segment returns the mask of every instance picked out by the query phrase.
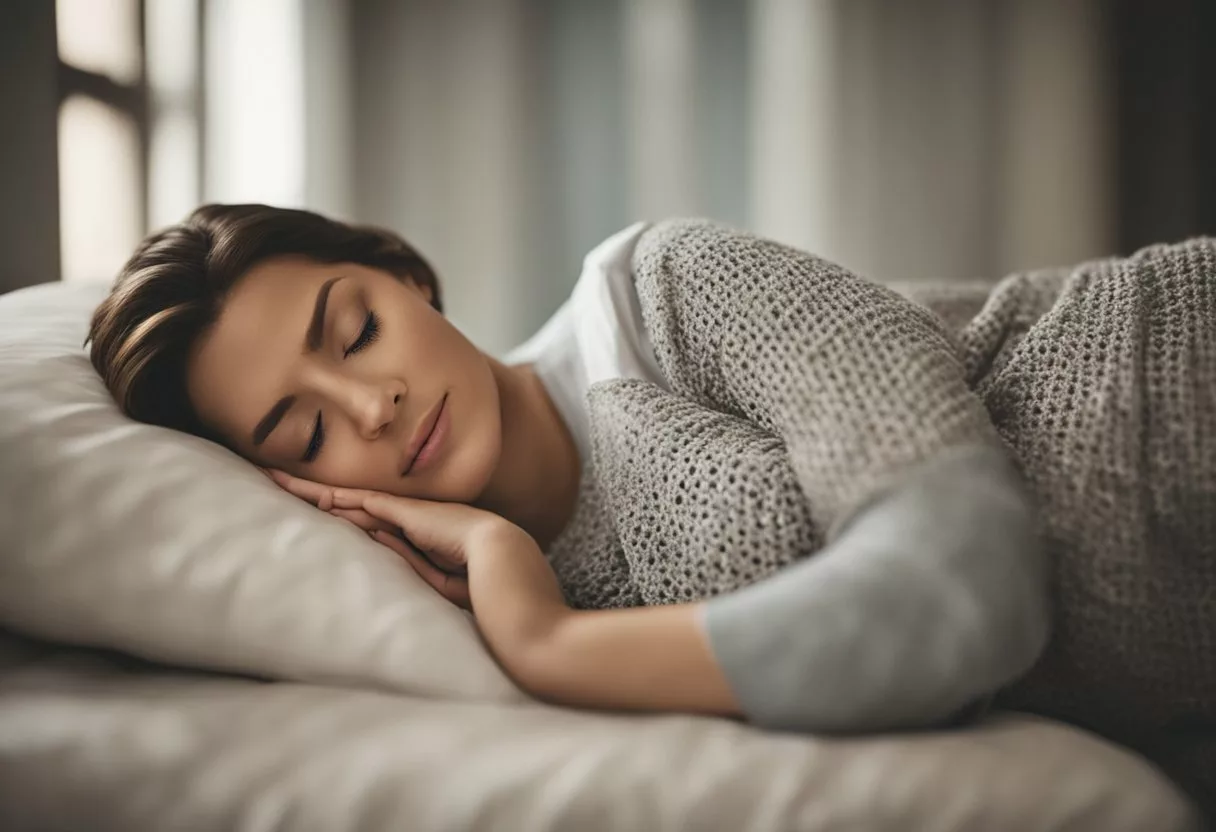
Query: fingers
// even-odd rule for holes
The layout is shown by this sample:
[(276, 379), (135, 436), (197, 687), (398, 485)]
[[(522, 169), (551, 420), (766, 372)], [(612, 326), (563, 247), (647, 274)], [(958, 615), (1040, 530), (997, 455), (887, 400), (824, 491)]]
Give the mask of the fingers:
[[(275, 469), (260, 469), (278, 485), (289, 493), (368, 532), (374, 540), (388, 547), (404, 559), (425, 582), (449, 601), (467, 610), (472, 610), (467, 581), (463, 576), (463, 563), (454, 562), (437, 549), (430, 550), (429, 554), (452, 572), (439, 567), (399, 536), (408, 519), (425, 517), (424, 513), (412, 511), (407, 499), (359, 489), (337, 488), (297, 477)], [(427, 541), (419, 540), (420, 545), (428, 547)]]
[(333, 487), (293, 476), (278, 470), (270, 470), (270, 476), (272, 480), (287, 492), (308, 502), (326, 512), (333, 507)]
[(333, 497), (337, 508), (357, 508), (365, 511), (384, 520), (393, 520), (401, 510), (400, 503), (408, 498), (392, 496), (373, 491), (356, 489), (340, 488), (334, 490)]
[(273, 469), (269, 475), (283, 489), (325, 511), (347, 520), (365, 531), (384, 531), (396, 536), (402, 536), (448, 574), (464, 572), (464, 540), (485, 513), (459, 504), (413, 499), (369, 490), (330, 486), (293, 476)]
[(403, 531), (404, 536), (416, 547), (425, 552), (427, 556), (455, 567), (463, 565), (465, 560), (464, 541), (485, 513), (461, 504), (416, 499), (385, 494), (380, 492), (336, 489), (334, 493), (335, 504), (341, 507), (359, 508)]
[(430, 568), (441, 575), (457, 578), (464, 579), (467, 574), (467, 568), (463, 565), (453, 565), (444, 561), (438, 561), (430, 555), (420, 550), (408, 540), (392, 532), (388, 532), (386, 540), (381, 540), (381, 536), (386, 534), (379, 529), (370, 533), (372, 538), (382, 543), (408, 559), (418, 558)]
[[(416, 546), (432, 556), (447, 560), (452, 560), (446, 550), (454, 545), (453, 541), (443, 539), (442, 534), (435, 534), (434, 525), (443, 522), (437, 518), (444, 513), (448, 506), (438, 503), (418, 501), (371, 491), (351, 489), (335, 489), (333, 496), (335, 507), (361, 510), (393, 527), (402, 529), (406, 537)], [(455, 529), (458, 525), (452, 522), (449, 529)]]
[[(406, 505), (407, 499), (367, 490), (334, 487), (297, 477), (275, 469), (261, 469), (277, 484), (289, 493), (370, 533), (374, 539), (392, 549), (408, 561), (430, 585), (454, 603), (469, 608), (467, 584), (461, 576), (465, 571), (464, 564), (447, 557), (439, 550), (430, 550), (428, 556), (443, 564), (441, 569), (402, 539), (403, 514), (415, 516)], [(416, 541), (425, 548), (425, 541)]]
[(340, 488), (294, 476), (276, 469), (263, 469), (271, 479), (283, 489), (324, 511), (330, 511), (335, 508), (350, 509), (362, 509), (364, 498), (379, 492), (358, 489)]
[(335, 516), (348, 521), (365, 531), (385, 531), (392, 535), (398, 534), (397, 528), (391, 524), (374, 517), (360, 509), (347, 509), (333, 508), (328, 512)]
[[(335, 487), (297, 477), (275, 469), (262, 469), (273, 481), (286, 491), (324, 511), (346, 520), (366, 531), (383, 530), (395, 535), (400, 535), (400, 524), (392, 518), (392, 512), (383, 510), (385, 505), (391, 503), (392, 499), (372, 491)], [(375, 496), (386, 498), (372, 503), (381, 508), (380, 517), (364, 509), (364, 502)]]
[(374, 531), (371, 537), (391, 549), (403, 558), (425, 582), (450, 602), (467, 610), (471, 610), (471, 605), (467, 582), (464, 578), (446, 573), (439, 569), (405, 542), (394, 536), (383, 531)]

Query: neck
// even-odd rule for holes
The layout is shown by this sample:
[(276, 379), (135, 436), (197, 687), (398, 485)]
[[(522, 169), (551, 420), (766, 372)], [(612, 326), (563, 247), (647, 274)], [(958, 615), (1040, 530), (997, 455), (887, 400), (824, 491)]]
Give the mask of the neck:
[(476, 502), (478, 506), (499, 514), (522, 528), (534, 538), (542, 549), (547, 549), (568, 522), (576, 505), (581, 465), (576, 445), (567, 426), (540, 381), (528, 366), (509, 366), (488, 357), (499, 388), (500, 410), (502, 417), (502, 444), (498, 466), (489, 485)]

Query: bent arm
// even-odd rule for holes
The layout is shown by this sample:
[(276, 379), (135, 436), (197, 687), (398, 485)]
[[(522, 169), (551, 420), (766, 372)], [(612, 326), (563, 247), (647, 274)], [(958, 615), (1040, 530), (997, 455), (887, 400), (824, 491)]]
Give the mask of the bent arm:
[[(678, 223), (658, 228), (640, 243), (635, 259), (644, 311), (673, 394), (617, 383), (622, 407), (656, 396), (654, 409), (601, 410), (592, 426), (601, 475), (616, 482), (608, 498), (630, 565), (661, 586), (667, 561), (678, 556), (683, 568), (669, 579), (704, 575), (700, 530), (733, 518), (715, 546), (731, 575), (744, 546), (809, 544), (797, 530), (828, 530), (826, 548), (747, 587), (697, 603), (624, 611), (576, 612), (549, 604), (531, 604), (506, 587), (523, 587), (469, 565), (474, 608), (495, 654), (521, 685), (539, 697), (570, 705), (738, 714), (761, 726), (797, 730), (875, 730), (936, 725), (1028, 669), (1046, 642), (1049, 621), (1042, 554), (1031, 508), (980, 401), (965, 385), (962, 366), (938, 320), (927, 311), (809, 255), (710, 226)], [(704, 447), (719, 448), (721, 466), (697, 464)], [(784, 499), (795, 494), (805, 502), (809, 523)], [(740, 500), (735, 513), (712, 510), (721, 499)], [(765, 506), (775, 478), (782, 483), (781, 501)], [(499, 627), (528, 636), (512, 642), (495, 634)], [(684, 472), (691, 492), (662, 500), (666, 488), (685, 489)], [(486, 563), (509, 570), (506, 558)], [(628, 465), (644, 457), (657, 463)]]
[(704, 623), (704, 604), (692, 604), (597, 611), (571, 610), (565, 603), (551, 568), (533, 539), (514, 526), (503, 526), (498, 533), (480, 540), (468, 560), (469, 597), (481, 631), (494, 655), (516, 682), (530, 694), (555, 704), (608, 709), (677, 711), (737, 715), (739, 708), (710, 647)]
[(483, 633), (501, 663), (527, 692), (555, 704), (612, 709), (678, 711), (745, 717), (761, 727), (789, 730), (860, 731), (936, 726), (1028, 669), (1047, 641), (1049, 622), (1041, 552), (1030, 505), (1012, 465), (994, 449), (975, 447), (957, 451), (921, 467), (901, 486), (864, 507), (825, 550), (750, 587), (703, 602), (617, 610), (575, 611), (566, 607), (545, 558), (527, 535), (504, 541), (470, 560), (470, 591)]
[[(603, 389), (592, 419), (599, 471), (618, 486), (607, 490), (621, 540), (646, 597), (662, 602), (686, 576), (728, 579), (770, 566), (780, 554), (787, 564), (758, 582), (706, 602), (710, 645), (747, 718), (761, 725), (808, 730), (870, 730), (938, 724), (1028, 669), (1045, 644), (1049, 622), (1045, 564), (1032, 508), (983, 405), (966, 384), (963, 365), (939, 319), (929, 311), (811, 255), (713, 225), (675, 221), (657, 226), (641, 239), (634, 260), (644, 315), (672, 393), (622, 381)], [(814, 547), (791, 532), (809, 528), (817, 533)], [(701, 555), (712, 540), (721, 568)], [(794, 495), (808, 513), (787, 506)]]
[(1049, 623), (1044, 561), (1029, 501), (1011, 464), (995, 449), (975, 447), (953, 451), (918, 468), (902, 485), (862, 509), (825, 550), (739, 592), (709, 600), (706, 619), (713, 651), (749, 719), (763, 727), (788, 730), (867, 731), (940, 725), (1028, 670), (1048, 640)]

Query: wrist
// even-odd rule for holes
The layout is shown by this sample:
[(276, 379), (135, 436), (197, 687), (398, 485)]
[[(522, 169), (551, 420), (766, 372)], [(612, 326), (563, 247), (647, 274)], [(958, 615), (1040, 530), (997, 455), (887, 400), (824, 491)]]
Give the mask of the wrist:
[(485, 519), (466, 539), (466, 547), (465, 558), (471, 572), (474, 561), (486, 558), (494, 558), (506, 553), (518, 552), (533, 548), (538, 549), (537, 544), (522, 528), (499, 516), (493, 515)]
[(467, 558), (469, 588), (473, 611), (483, 635), (492, 651), (507, 670), (528, 688), (527, 671), (538, 653), (543, 653), (552, 641), (554, 632), (571, 612), (565, 601), (553, 571), (534, 539), (520, 528), (504, 521), (486, 525), (470, 537)]

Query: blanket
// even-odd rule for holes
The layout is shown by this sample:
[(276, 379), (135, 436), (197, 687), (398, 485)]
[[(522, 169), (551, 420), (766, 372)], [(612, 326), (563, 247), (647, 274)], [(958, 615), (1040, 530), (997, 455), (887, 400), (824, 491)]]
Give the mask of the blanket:
[(1053, 601), (1052, 637), (1039, 658), (995, 693), (1001, 705), (1043, 713), (1089, 727), (1147, 752), (1199, 796), (1216, 792), (1216, 436), (1216, 241), (1203, 239), (1064, 269), (1014, 275), (998, 283), (978, 314), (956, 330), (931, 310), (809, 254), (708, 223), (675, 220), (649, 229), (637, 246), (634, 267), (646, 327), (671, 394), (637, 382), (606, 382), (588, 393), (594, 444), (575, 518), (548, 553), (572, 603), (590, 608), (709, 599), (776, 576), (796, 561), (823, 554), (851, 523), (928, 461), (968, 446), (1003, 447), (1019, 468), (1036, 505)]

